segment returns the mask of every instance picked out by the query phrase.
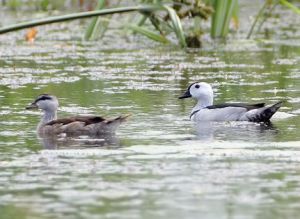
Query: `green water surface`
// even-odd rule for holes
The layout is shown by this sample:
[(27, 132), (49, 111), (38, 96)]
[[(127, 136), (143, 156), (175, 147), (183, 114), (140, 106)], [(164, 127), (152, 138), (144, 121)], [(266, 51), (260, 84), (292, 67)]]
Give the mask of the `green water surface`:
[[(298, 218), (300, 213), (300, 110), (300, 45), (299, 20), (295, 19), (289, 30), (278, 39), (262, 40), (247, 40), (230, 39), (226, 42), (207, 43), (203, 49), (186, 51), (158, 44), (141, 39), (139, 43), (122, 39), (120, 44), (115, 35), (98, 42), (81, 42), (81, 33), (69, 23), (60, 26), (40, 27), (37, 40), (32, 44), (23, 41), (21, 32), (0, 36), (0, 218), (146, 218)], [(116, 135), (106, 140), (81, 138), (63, 139), (50, 143), (36, 136), (36, 128), (41, 112), (24, 110), (26, 106), (40, 93), (49, 93), (57, 96), (60, 101), (59, 117), (77, 114), (93, 114), (109, 117), (132, 113), (130, 120), (121, 126)], [(274, 118), (272, 127), (246, 123), (220, 123), (207, 126), (192, 123), (188, 117), (194, 103), (192, 99), (181, 100), (177, 99), (191, 82), (204, 81), (212, 84), (215, 92), (215, 103), (230, 102), (264, 102), (271, 104), (281, 100), (286, 100), (283, 106)], [(58, 27), (67, 28), (60, 32)]]

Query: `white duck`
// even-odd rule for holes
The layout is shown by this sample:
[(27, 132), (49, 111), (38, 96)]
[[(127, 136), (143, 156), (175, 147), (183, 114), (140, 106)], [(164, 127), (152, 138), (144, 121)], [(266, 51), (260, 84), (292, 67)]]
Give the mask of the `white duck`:
[(265, 103), (250, 104), (236, 103), (228, 103), (213, 105), (213, 92), (212, 88), (208, 83), (202, 82), (195, 82), (190, 85), (185, 93), (178, 98), (180, 99), (192, 97), (196, 99), (197, 103), (193, 109), (190, 115), (190, 119), (194, 121), (239, 121), (262, 122), (269, 122), (274, 113), (281, 107), (282, 101), (270, 106), (265, 106)]
[(57, 98), (55, 96), (47, 94), (42, 94), (37, 97), (26, 109), (41, 109), (44, 113), (37, 127), (38, 134), (43, 135), (58, 135), (64, 133), (67, 135), (94, 135), (113, 134), (122, 122), (126, 121), (128, 115), (124, 116), (120, 116), (116, 118), (112, 119), (105, 119), (99, 116), (76, 116), (68, 118), (57, 119), (57, 109), (59, 105)]

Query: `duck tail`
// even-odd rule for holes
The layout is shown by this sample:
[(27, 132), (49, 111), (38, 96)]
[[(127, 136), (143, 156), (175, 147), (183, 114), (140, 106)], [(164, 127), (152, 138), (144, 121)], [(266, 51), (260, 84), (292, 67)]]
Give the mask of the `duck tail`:
[(282, 105), (282, 103), (285, 101), (281, 101), (269, 106), (262, 108), (262, 111), (261, 111), (252, 118), (251, 121), (256, 122), (269, 122), (271, 118), (277, 111)]
[(127, 119), (132, 115), (130, 114), (126, 114), (128, 115), (123, 115), (112, 119), (106, 120), (106, 124), (107, 124), (106, 128), (108, 131), (106, 132), (114, 133), (117, 129), (122, 123), (127, 121)]
[(111, 121), (117, 121), (121, 123), (122, 123), (127, 121), (130, 116), (131, 118), (131, 114), (125, 114), (127, 115), (123, 115), (116, 118)]
[(115, 118), (107, 120), (107, 124), (116, 123), (116, 122), (118, 123), (122, 123), (126, 121), (127, 121), (127, 120), (131, 115), (132, 114), (128, 114), (120, 116), (119, 116)]

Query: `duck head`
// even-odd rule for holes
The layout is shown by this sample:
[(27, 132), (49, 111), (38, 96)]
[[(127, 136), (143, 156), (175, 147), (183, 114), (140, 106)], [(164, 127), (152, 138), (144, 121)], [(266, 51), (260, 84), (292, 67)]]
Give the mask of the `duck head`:
[(197, 100), (202, 102), (203, 105), (212, 105), (213, 99), (213, 91), (211, 85), (207, 83), (203, 82), (197, 82), (190, 84), (188, 88), (185, 93), (181, 96), (180, 95), (179, 99), (189, 98), (191, 97)]
[(38, 96), (30, 105), (25, 108), (28, 109), (40, 109), (44, 111), (56, 111), (59, 105), (58, 101), (56, 97), (48, 94), (42, 94)]

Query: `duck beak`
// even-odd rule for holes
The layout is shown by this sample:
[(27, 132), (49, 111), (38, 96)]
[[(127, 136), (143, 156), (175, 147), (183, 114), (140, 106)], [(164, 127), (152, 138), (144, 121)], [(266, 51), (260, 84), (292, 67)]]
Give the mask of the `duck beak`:
[(39, 107), (35, 104), (37, 103), (32, 103), (24, 109), (26, 109), (27, 110), (32, 109), (36, 109)]
[(189, 90), (187, 90), (183, 95), (178, 98), (179, 99), (189, 98), (192, 97)]

